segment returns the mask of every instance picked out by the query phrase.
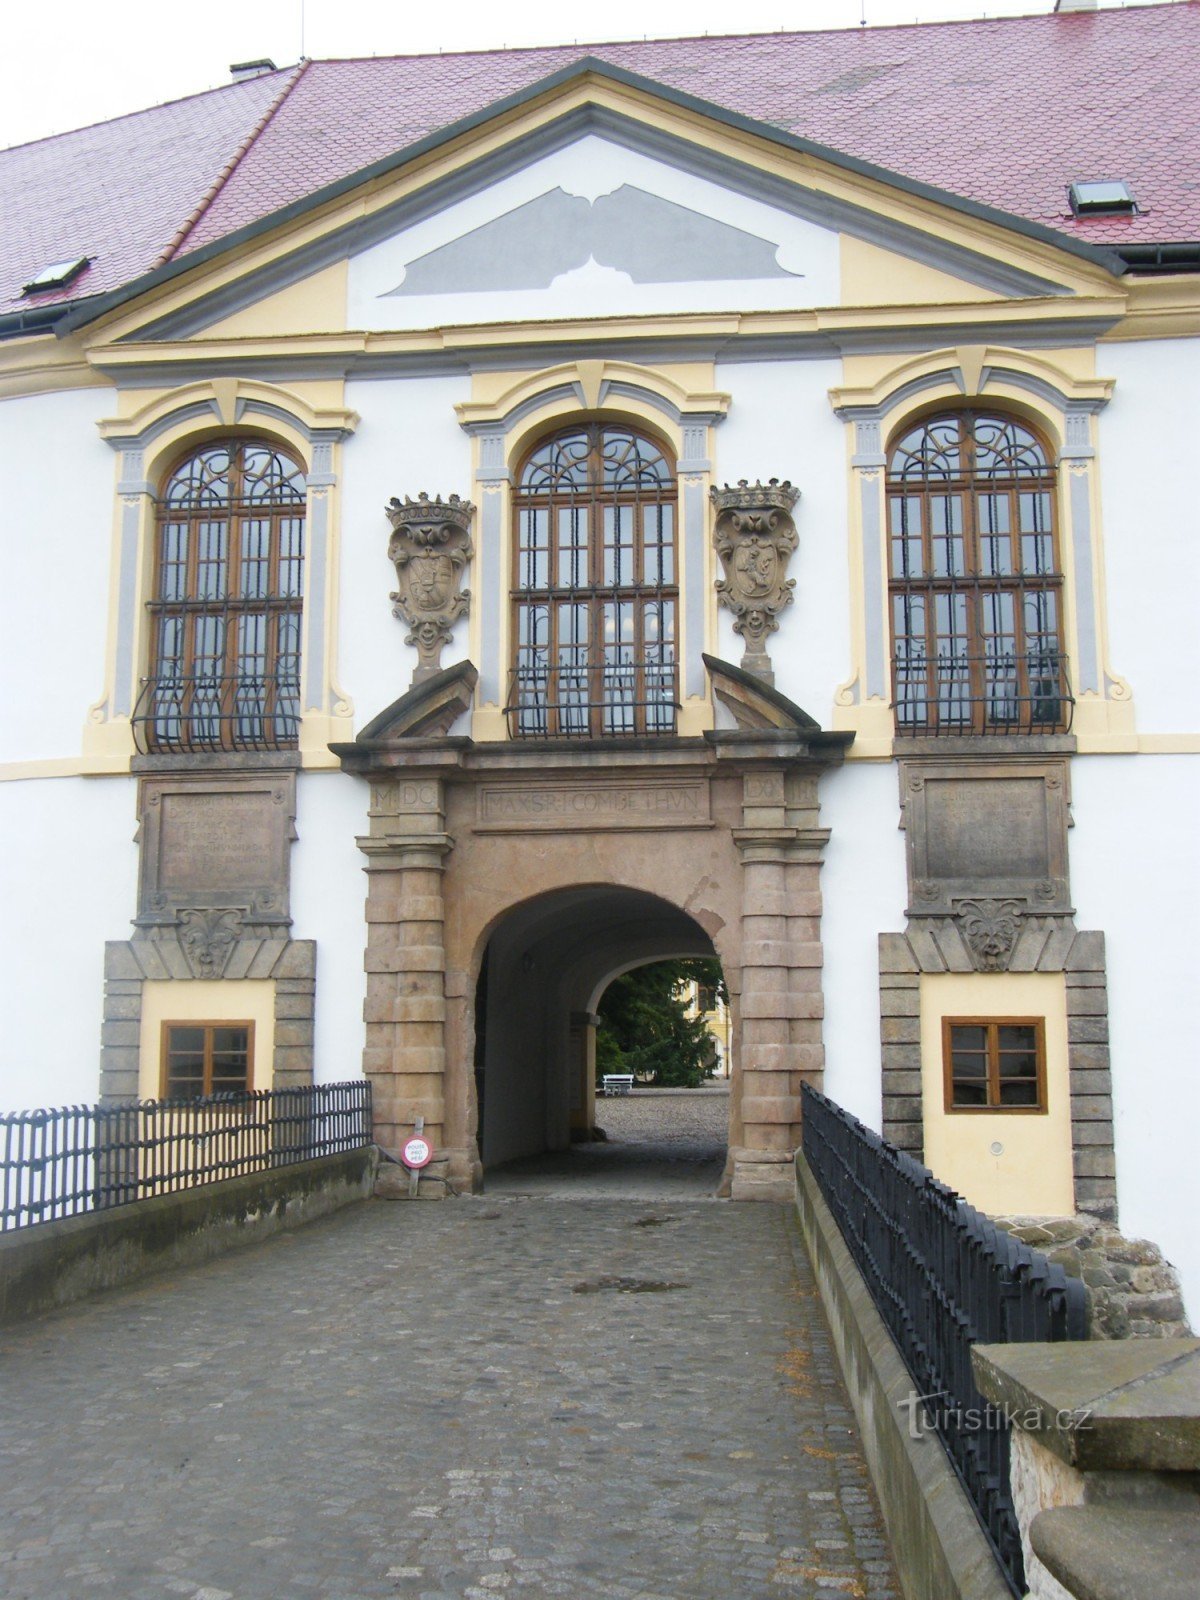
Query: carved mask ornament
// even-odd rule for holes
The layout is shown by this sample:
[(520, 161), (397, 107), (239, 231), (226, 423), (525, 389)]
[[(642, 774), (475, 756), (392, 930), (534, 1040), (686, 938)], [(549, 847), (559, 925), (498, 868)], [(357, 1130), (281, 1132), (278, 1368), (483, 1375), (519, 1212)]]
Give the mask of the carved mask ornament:
[(181, 909), (179, 916), (180, 925), (179, 940), (193, 975), (200, 979), (220, 977), (241, 931), (241, 910), (237, 908), (201, 908), (197, 909)]
[(957, 902), (960, 931), (978, 971), (997, 972), (1007, 970), (1020, 930), (1020, 918), (1027, 909), (1025, 902), (1013, 899), (964, 899)]
[(457, 589), (463, 569), (474, 553), (468, 531), (475, 508), (470, 502), (452, 494), (447, 501), (421, 493), (416, 500), (392, 498), (385, 510), (393, 530), (387, 553), (396, 570), (397, 588), (390, 596), (394, 615), (408, 623), (410, 630), (405, 642), (418, 648), (418, 663), (412, 679), (416, 683), (439, 672), (442, 647), (450, 640), (455, 621), (469, 611), (471, 591)]
[(778, 629), (778, 613), (792, 602), (795, 582), (786, 578), (787, 561), (799, 542), (791, 513), (800, 493), (789, 482), (772, 479), (766, 485), (742, 480), (735, 486), (715, 487), (709, 492), (716, 512), (714, 543), (725, 573), (716, 586), (719, 599), (734, 615), (734, 630), (747, 641), (741, 666), (771, 682), (773, 676), (765, 642), (767, 635)]

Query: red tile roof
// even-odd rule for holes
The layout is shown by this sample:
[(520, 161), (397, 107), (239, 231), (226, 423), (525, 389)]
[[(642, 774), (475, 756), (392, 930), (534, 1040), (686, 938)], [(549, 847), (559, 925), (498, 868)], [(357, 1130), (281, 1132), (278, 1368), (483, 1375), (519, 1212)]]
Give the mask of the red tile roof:
[[(315, 61), (0, 154), (0, 184), (9, 198), (0, 212), (0, 310), (30, 305), (22, 284), (52, 260), (85, 253), (96, 258), (84, 275), (55, 296), (32, 297), (37, 305), (104, 292), (269, 215), (591, 55), (673, 89), (944, 190), (1097, 244), (1200, 241), (1200, 146), (1196, 113), (1200, 63), (1200, 0), (1130, 9), (844, 31), (685, 39), (431, 56)], [(1134, 217), (1074, 218), (1065, 190), (1075, 179), (1128, 179), (1141, 207)]]

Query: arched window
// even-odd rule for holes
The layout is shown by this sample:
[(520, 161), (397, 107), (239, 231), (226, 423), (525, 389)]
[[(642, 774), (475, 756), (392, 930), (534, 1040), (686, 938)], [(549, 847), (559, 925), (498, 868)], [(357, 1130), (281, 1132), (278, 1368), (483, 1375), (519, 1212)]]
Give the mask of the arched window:
[(928, 418), (902, 435), (890, 451), (887, 480), (894, 699), (898, 734), (1051, 733), (1068, 727), (1072, 705), (1063, 650), (1062, 579), (1056, 524), (1056, 477), (1045, 446), (1030, 429), (1004, 416), (965, 411)]
[(561, 431), (535, 448), (521, 467), (514, 493), (515, 517), (513, 592), (514, 666), (508, 708), (510, 732), (517, 737), (601, 737), (664, 734), (675, 730), (677, 706), (676, 624), (677, 604), (675, 468), (658, 444), (624, 426), (592, 423)]
[(304, 468), (274, 445), (251, 439), (209, 444), (189, 455), (167, 477), (157, 504), (150, 671), (133, 720), (140, 748), (154, 752), (270, 750), (297, 746), (300, 709), (300, 657), (306, 490)]

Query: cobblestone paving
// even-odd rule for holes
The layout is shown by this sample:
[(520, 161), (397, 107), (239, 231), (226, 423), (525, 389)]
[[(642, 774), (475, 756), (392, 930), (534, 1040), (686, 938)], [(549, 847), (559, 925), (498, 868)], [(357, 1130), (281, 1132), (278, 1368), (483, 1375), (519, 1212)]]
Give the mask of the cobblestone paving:
[(388, 1595), (451, 1600), (560, 1596), (576, 1600), (783, 1600), (790, 1596), (896, 1600), (898, 1590), (812, 1281), (788, 1210), (773, 1206), (484, 1196), (431, 1205), (375, 1202), (207, 1265), (113, 1293), (5, 1334), (0, 1369), (0, 1589), (6, 1600), (375, 1600)]
[(694, 1090), (637, 1089), (627, 1096), (597, 1098), (596, 1120), (607, 1136), (606, 1142), (575, 1146), (564, 1152), (510, 1163), (487, 1173), (486, 1185), (489, 1194), (520, 1195), (569, 1194), (573, 1197), (711, 1198), (723, 1173), (728, 1132), (729, 1094), (727, 1086), (720, 1085)]

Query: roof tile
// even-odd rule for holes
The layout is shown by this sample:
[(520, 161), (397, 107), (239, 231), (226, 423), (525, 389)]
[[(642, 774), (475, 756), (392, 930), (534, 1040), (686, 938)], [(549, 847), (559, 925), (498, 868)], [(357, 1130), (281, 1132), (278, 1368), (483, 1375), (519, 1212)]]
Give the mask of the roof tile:
[[(0, 216), (0, 307), (29, 305), (21, 286), (48, 261), (78, 252), (96, 261), (60, 298), (66, 301), (120, 286), (171, 254), (180, 256), (226, 236), (590, 55), (733, 111), (940, 188), (1095, 243), (1200, 241), (1200, 140), (1196, 136), (1196, 87), (1200, 58), (1200, 0), (1119, 10), (832, 32), (685, 39), (449, 55), (316, 61), (0, 154), (0, 182), (11, 198)], [(1065, 191), (1075, 179), (1128, 179), (1140, 204), (1133, 217), (1074, 218)]]

